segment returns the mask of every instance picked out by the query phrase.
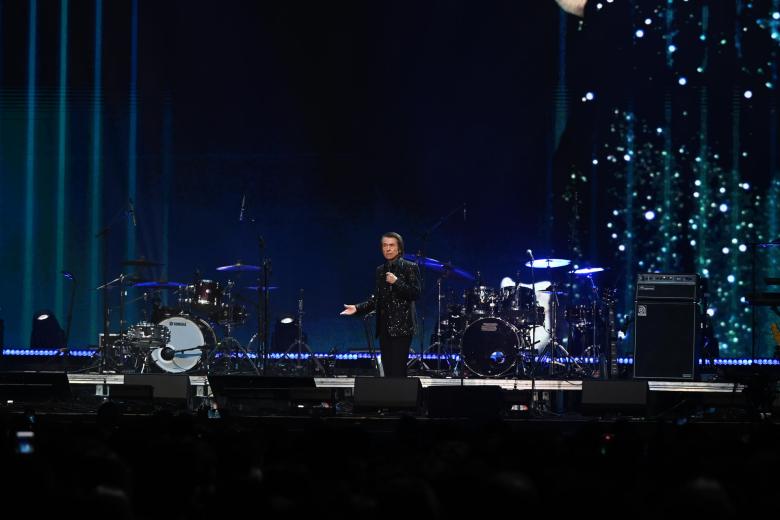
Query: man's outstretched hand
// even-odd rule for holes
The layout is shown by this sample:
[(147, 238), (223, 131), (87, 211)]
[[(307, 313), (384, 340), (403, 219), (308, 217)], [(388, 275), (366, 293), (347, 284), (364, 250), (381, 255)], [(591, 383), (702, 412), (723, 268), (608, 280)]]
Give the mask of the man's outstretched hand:
[(344, 304), (344, 310), (339, 314), (348, 316), (353, 315), (357, 312), (356, 306), (352, 305)]

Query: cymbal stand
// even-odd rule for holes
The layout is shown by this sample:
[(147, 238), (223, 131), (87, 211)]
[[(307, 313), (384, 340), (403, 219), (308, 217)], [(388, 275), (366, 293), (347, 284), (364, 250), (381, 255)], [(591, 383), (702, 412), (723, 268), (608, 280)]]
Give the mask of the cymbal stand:
[[(442, 372), (441, 367), (442, 346), (443, 340), (441, 332), (441, 309), (442, 293), (441, 289), (443, 276), (441, 276), (436, 280), (437, 292), (437, 313), (436, 336), (435, 334), (436, 342), (428, 348), (428, 352), (432, 351), (434, 346), (436, 347), (436, 353), (437, 357), (436, 366), (436, 375), (441, 375)], [(423, 364), (422, 366), (427, 366)]]
[[(531, 291), (532, 295), (531, 322), (531, 336), (530, 345), (531, 357), (535, 351), (536, 339), (537, 313), (538, 304), (536, 290), (534, 268), (531, 266)], [(515, 307), (522, 310), (522, 303), (519, 299), (521, 285), (520, 284), (520, 273), (519, 270), (516, 274), (515, 294), (514, 292)], [(515, 370), (515, 379), (519, 379), (523, 374), (520, 373), (523, 366), (522, 360), (523, 360), (522, 351), (518, 357), (521, 362), (516, 363)], [(534, 260), (532, 251), (529, 248), (528, 252), (531, 257), (532, 265)], [(522, 339), (520, 347), (522, 350)]]
[[(269, 321), (268, 317), (269, 311), (269, 284), (271, 269), (271, 260), (265, 256), (265, 242), (262, 236), (258, 236), (258, 245), (260, 254), (262, 269), (262, 278), (260, 281), (260, 289), (258, 292), (258, 313), (257, 332), (259, 340), (258, 346), (262, 353), (262, 370), (264, 376), (268, 365), (268, 331)], [(262, 320), (260, 311), (262, 308)]]
[(591, 346), (593, 357), (598, 360), (599, 372), (599, 379), (607, 379), (607, 369), (606, 354), (602, 345), (597, 342), (597, 324), (598, 308), (600, 300), (599, 290), (593, 278), (593, 274), (588, 274), (587, 278), (591, 285), (592, 293), (592, 300), (590, 308), (591, 314), (591, 327), (592, 331), (591, 336), (592, 341)]
[[(535, 374), (539, 366), (545, 360), (545, 354), (549, 355), (548, 374), (551, 377), (555, 377), (556, 351), (562, 353), (558, 358), (576, 367), (578, 371), (583, 370), (581, 366), (559, 342), (557, 336), (557, 317), (559, 305), (558, 294), (558, 284), (552, 281), (549, 288), (550, 292), (550, 341), (539, 354), (531, 374)], [(549, 263), (548, 262), (547, 269), (550, 280), (553, 280)]]
[[(420, 309), (419, 346), (419, 362), (421, 370), (424, 366), (423, 355), (425, 350), (424, 346), (425, 336), (425, 306), (423, 300), (425, 292), (425, 270), (423, 265), (421, 265), (422, 260), (425, 256), (427, 243), (432, 233), (435, 231), (455, 214), (462, 211), (464, 216), (464, 223), (466, 214), (466, 202), (455, 208), (441, 218), (432, 226), (422, 233), (421, 240), (421, 246), (418, 250), (417, 258), (417, 262), (420, 275), (420, 284), (421, 290), (417, 305)], [(412, 364), (408, 362), (407, 366)]]

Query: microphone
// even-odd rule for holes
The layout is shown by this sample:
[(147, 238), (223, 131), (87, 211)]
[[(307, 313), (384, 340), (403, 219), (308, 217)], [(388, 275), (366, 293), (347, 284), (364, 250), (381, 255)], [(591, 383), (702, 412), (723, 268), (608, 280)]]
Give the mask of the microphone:
[(161, 349), (160, 355), (162, 359), (166, 361), (170, 361), (174, 359), (175, 355), (175, 350), (170, 347), (166, 346)]
[(244, 192), (242, 195), (241, 209), (240, 210), (239, 222), (242, 222), (244, 219), (245, 207), (247, 206), (245, 205), (246, 199), (246, 195)]
[(526, 251), (530, 257), (533, 262), (534, 258), (533, 253), (531, 249), (527, 249), (527, 251)]
[(465, 202), (463, 205), (463, 221), (466, 222), (467, 220), (467, 207)]
[(386, 279), (387, 275), (390, 271), (390, 262), (386, 261), (384, 265), (384, 273), (385, 281), (388, 286), (388, 291), (392, 291), (392, 284), (388, 283)]
[(135, 227), (137, 227), (137, 225), (135, 213), (134, 206), (132, 198), (128, 198), (128, 205), (129, 209), (128, 212), (130, 215), (132, 219), (133, 225)]

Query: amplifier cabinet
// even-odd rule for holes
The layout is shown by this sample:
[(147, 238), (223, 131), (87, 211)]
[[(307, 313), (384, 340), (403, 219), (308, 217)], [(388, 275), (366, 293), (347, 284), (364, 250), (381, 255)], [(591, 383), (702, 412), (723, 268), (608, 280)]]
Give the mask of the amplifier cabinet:
[(700, 345), (699, 337), (700, 319), (698, 301), (698, 275), (668, 275), (653, 273), (639, 275), (634, 312), (634, 378), (641, 379), (696, 380), (697, 372)]

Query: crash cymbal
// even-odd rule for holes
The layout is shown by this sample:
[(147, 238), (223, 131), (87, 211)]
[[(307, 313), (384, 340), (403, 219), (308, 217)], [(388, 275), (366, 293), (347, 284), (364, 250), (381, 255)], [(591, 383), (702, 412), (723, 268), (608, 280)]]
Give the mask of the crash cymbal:
[(554, 268), (563, 267), (571, 264), (571, 260), (566, 259), (552, 258), (543, 258), (541, 259), (537, 259), (524, 263), (525, 267), (538, 268)]
[(145, 267), (151, 267), (165, 265), (157, 262), (150, 261), (143, 257), (137, 259), (126, 260), (121, 263), (126, 266)]
[(137, 288), (160, 289), (175, 289), (187, 286), (187, 284), (171, 281), (148, 281), (134, 284), (133, 287)]
[(538, 293), (552, 294), (561, 295), (567, 295), (568, 293), (564, 291), (544, 290), (539, 290)]
[(426, 268), (437, 272), (454, 274), (468, 280), (475, 280), (475, 276), (472, 274), (462, 269), (455, 267), (449, 262), (445, 263), (435, 259), (413, 254), (405, 254), (404, 259), (414, 262)]
[(235, 264), (217, 267), (217, 271), (226, 272), (237, 272), (256, 271), (260, 271), (261, 267), (259, 266), (243, 264), (240, 261)]
[[(254, 291), (263, 290), (258, 286), (247, 286), (243, 289)], [(278, 286), (269, 286), (268, 289), (269, 291), (278, 289)]]
[(605, 271), (607, 268), (599, 267), (583, 267), (570, 271), (570, 274), (581, 275), (588, 275)]

